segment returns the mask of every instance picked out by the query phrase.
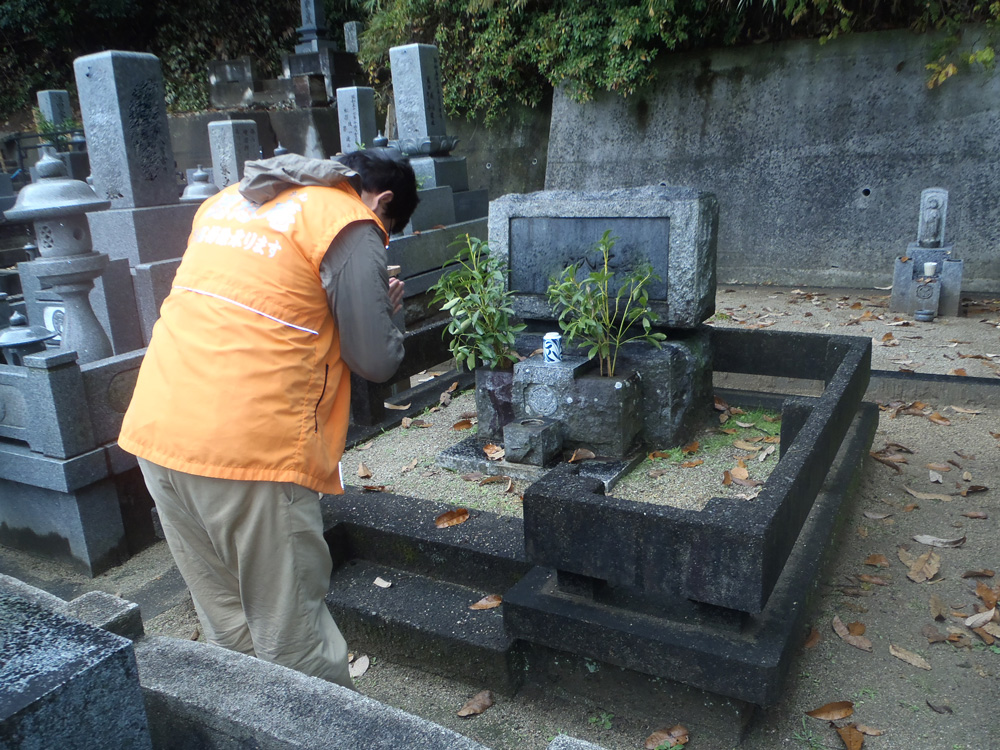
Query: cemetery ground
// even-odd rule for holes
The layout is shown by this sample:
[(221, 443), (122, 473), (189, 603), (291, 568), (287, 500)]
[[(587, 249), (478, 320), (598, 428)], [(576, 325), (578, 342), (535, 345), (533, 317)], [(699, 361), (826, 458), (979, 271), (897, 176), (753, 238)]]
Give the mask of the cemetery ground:
[[(1000, 587), (1000, 533), (1000, 397), (952, 388), (945, 399), (882, 400), (879, 426), (857, 488), (845, 505), (814, 594), (806, 604), (810, 629), (801, 635), (779, 705), (758, 711), (746, 735), (744, 749), (854, 747), (899, 750), (976, 750), (1000, 747), (995, 715), (1000, 686), (1000, 640), (996, 622), (974, 630), (976, 613), (994, 608)], [(627, 680), (618, 669), (585, 660), (574, 661), (557, 679), (552, 674), (533, 676), (515, 697), (496, 693), (494, 706), (467, 719), (456, 714), (469, 698), (490, 686), (454, 681), (396, 664), (369, 652), (369, 667), (356, 681), (362, 693), (449, 727), (495, 749), (543, 748), (560, 731), (610, 749), (643, 747), (654, 730), (681, 724), (689, 730), (688, 748), (728, 748), (711, 721), (695, 722), (684, 715), (665, 681), (631, 675)], [(1000, 377), (1000, 301), (982, 297), (966, 302), (966, 317), (918, 324), (887, 312), (888, 292), (720, 286), (712, 325), (860, 335), (873, 338), (873, 371), (951, 376), (951, 384)], [(407, 494), (423, 483), (425, 495), (469, 506), (475, 521), (476, 507), (517, 514), (521, 486), (464, 480), (432, 465), (434, 452), (468, 433), (451, 429), (466, 408), (457, 393), (452, 404), (416, 417), (436, 426), (393, 430), (345, 458), (344, 470), (354, 484), (386, 485), (386, 491)], [(89, 579), (7, 549), (0, 553), (0, 570), (67, 599), (94, 588), (140, 603), (147, 632), (181, 638), (197, 637), (197, 622), (182, 582), (162, 541), (99, 578)], [(722, 471), (678, 466), (674, 476), (690, 476), (690, 493), (722, 490)], [(362, 461), (372, 476), (355, 476)], [(719, 722), (731, 721), (720, 708)]]

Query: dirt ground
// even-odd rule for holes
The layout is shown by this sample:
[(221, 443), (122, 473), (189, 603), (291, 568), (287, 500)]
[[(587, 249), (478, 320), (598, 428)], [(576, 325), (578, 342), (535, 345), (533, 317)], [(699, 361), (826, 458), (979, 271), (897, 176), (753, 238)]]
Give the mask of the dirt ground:
[[(867, 458), (858, 490), (847, 506), (847, 520), (833, 541), (832, 560), (808, 606), (811, 637), (796, 652), (780, 704), (758, 712), (741, 747), (749, 749), (861, 747), (839, 737), (836, 727), (863, 726), (863, 747), (878, 750), (1000, 750), (995, 714), (1000, 691), (1000, 640), (992, 641), (998, 620), (975, 632), (965, 621), (993, 605), (1000, 588), (1000, 553), (1000, 394), (989, 403), (884, 404), (873, 448), (883, 460)], [(451, 681), (392, 663), (373, 652), (369, 670), (356, 682), (363, 693), (461, 732), (496, 750), (542, 748), (561, 731), (613, 750), (642, 747), (651, 731), (678, 723), (688, 726), (691, 750), (726, 748), (672, 705), (651, 680), (648, 699), (630, 703), (612, 696), (598, 703), (559, 688), (530, 686), (470, 720), (456, 717), (466, 699), (488, 686)], [(982, 299), (967, 303), (968, 317), (919, 324), (887, 312), (887, 291), (781, 289), (769, 287), (720, 287), (713, 325), (768, 328), (859, 335), (872, 337), (874, 369), (995, 378), (1000, 374), (1000, 300)], [(90, 581), (12, 551), (0, 553), (0, 569), (67, 598), (93, 587), (139, 601), (148, 632), (183, 638), (196, 637), (197, 621), (162, 542), (108, 573)], [(445, 474), (434, 467), (430, 428), (399, 431), (394, 464), (377, 457), (372, 447), (345, 460), (345, 472), (355, 470), (354, 457), (374, 470), (371, 481), (401, 491), (420, 479), (439, 486)], [(495, 502), (515, 512), (519, 491), (448, 477), (451, 502)], [(830, 722), (804, 713), (835, 702), (851, 714)], [(423, 419), (458, 422), (460, 401)], [(834, 632), (835, 621), (850, 629), (846, 640)]]

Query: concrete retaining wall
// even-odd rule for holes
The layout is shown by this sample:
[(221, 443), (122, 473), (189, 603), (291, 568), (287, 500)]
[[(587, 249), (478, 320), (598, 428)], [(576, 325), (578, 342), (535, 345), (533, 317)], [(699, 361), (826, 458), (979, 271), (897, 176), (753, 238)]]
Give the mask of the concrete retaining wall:
[(936, 185), (951, 191), (946, 233), (965, 264), (964, 291), (997, 292), (1000, 288), (1000, 143), (1000, 76), (964, 72), (933, 91), (925, 87), (925, 66), (934, 37), (901, 31), (848, 35), (824, 45), (804, 41), (662, 56), (654, 90), (627, 100), (609, 93), (581, 106), (558, 89), (554, 97), (546, 179), (546, 189), (599, 189), (664, 182), (716, 193), (720, 206), (718, 281), (860, 287), (890, 284), (894, 260), (916, 237), (920, 191)]

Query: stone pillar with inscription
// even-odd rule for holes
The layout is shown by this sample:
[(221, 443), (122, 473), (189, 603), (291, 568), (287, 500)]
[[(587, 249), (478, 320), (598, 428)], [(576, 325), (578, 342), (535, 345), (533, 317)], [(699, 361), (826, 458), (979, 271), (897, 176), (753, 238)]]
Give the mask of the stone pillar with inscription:
[(262, 158), (256, 121), (250, 120), (223, 120), (209, 123), (208, 129), (213, 168), (212, 172), (215, 184), (220, 190), (242, 179), (246, 161)]
[(390, 49), (390, 57), (398, 139), (391, 143), (409, 156), (421, 189), (421, 201), (411, 221), (410, 231), (420, 231), (435, 226), (467, 221), (485, 216), (488, 211), (488, 197), (485, 190), (469, 190), (468, 171), (465, 157), (450, 155), (458, 142), (457, 137), (447, 135), (438, 47), (424, 44), (411, 44)]
[(374, 89), (369, 87), (347, 87), (337, 89), (337, 103), (341, 151), (345, 154), (373, 146), (377, 134)]
[(906, 254), (895, 261), (892, 291), (890, 301), (890, 311), (904, 313), (928, 322), (937, 316), (957, 316), (961, 314), (961, 288), (964, 262), (953, 257), (953, 244), (947, 242), (945, 233), (948, 203), (948, 191), (942, 188), (929, 188), (921, 192), (921, 198), (916, 241), (909, 243)]
[(89, 215), (95, 249), (112, 257), (92, 296), (97, 315), (110, 335), (116, 355), (145, 346), (158, 311), (165, 279), (167, 288), (185, 247), (197, 204), (179, 202), (180, 191), (169, 134), (160, 62), (154, 55), (133, 52), (107, 51), (78, 58), (74, 65), (82, 118), (87, 137), (95, 192), (112, 203), (110, 210)]

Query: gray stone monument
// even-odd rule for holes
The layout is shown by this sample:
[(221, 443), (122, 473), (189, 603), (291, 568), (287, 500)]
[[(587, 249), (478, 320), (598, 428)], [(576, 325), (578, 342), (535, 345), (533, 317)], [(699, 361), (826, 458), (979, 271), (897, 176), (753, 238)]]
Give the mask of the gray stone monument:
[(328, 39), (325, 18), (324, 0), (301, 0), (300, 6), (302, 26), (297, 29), (299, 36), (299, 42), (294, 49), (296, 53), (301, 54), (318, 51), (325, 48), (335, 48), (333, 42)]
[(47, 610), (15, 596), (0, 596), (0, 747), (18, 750), (53, 748), (68, 750), (86, 750), (99, 747), (103, 750), (151, 750), (152, 746), (132, 643), (127, 639)]
[[(449, 155), (458, 143), (457, 137), (447, 136), (438, 48), (432, 45), (412, 44), (390, 49), (398, 139), (391, 143), (409, 156), (422, 192), (448, 188), (452, 195), (448, 198), (421, 192), (421, 203), (411, 223), (411, 230), (421, 231), (431, 227), (456, 222), (460, 223), (482, 217), (488, 212), (488, 198), (486, 190), (469, 190), (468, 170), (465, 157)], [(453, 216), (437, 207), (447, 200), (453, 204)]]
[(937, 316), (957, 316), (961, 314), (961, 288), (964, 262), (953, 257), (953, 245), (945, 239), (948, 202), (948, 191), (942, 188), (929, 188), (922, 191), (916, 241), (909, 243), (905, 256), (895, 259), (890, 311), (903, 313), (928, 322)]
[(344, 24), (345, 45), (345, 51), (356, 54), (360, 51), (360, 36), (364, 29), (364, 23), (356, 21), (352, 21)]
[(221, 189), (238, 182), (242, 179), (246, 161), (260, 159), (261, 153), (256, 121), (250, 120), (223, 120), (209, 123), (208, 130), (213, 166), (212, 174), (216, 186)]
[(44, 90), (38, 92), (36, 96), (39, 112), (42, 118), (58, 128), (68, 121), (72, 120), (73, 114), (69, 93), (64, 90)]
[(374, 139), (377, 135), (374, 89), (369, 87), (346, 87), (336, 89), (340, 139), (340, 148), (342, 153), (348, 153), (373, 146)]
[(136, 297), (149, 295), (150, 290), (136, 291), (131, 269), (140, 264), (175, 260), (183, 254), (197, 203), (179, 203), (180, 193), (169, 136), (161, 70), (157, 57), (141, 53), (110, 51), (78, 58), (74, 64), (84, 126), (87, 134), (95, 188), (100, 196), (111, 199), (111, 209), (89, 216), (95, 250), (108, 254), (112, 259), (91, 296), (96, 314), (110, 336), (115, 354), (132, 351), (146, 345)]

